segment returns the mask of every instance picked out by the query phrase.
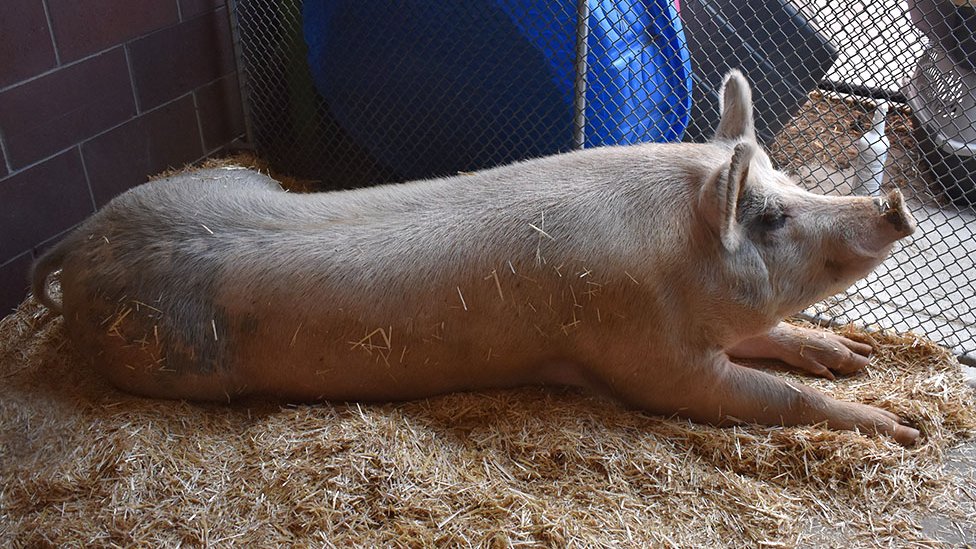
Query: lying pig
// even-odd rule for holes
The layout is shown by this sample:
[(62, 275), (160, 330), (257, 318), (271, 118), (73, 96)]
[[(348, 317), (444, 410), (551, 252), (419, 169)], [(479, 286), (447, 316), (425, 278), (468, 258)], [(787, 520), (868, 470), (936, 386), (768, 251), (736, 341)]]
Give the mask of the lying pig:
[[(643, 410), (715, 424), (746, 421), (770, 425), (826, 424), (831, 428), (883, 433), (910, 445), (920, 434), (892, 413), (867, 405), (836, 400), (815, 390), (732, 362), (730, 357), (779, 359), (799, 370), (826, 377), (854, 372), (867, 364), (870, 347), (839, 336), (782, 324), (780, 319), (849, 286), (882, 262), (895, 241), (912, 233), (916, 225), (897, 190), (882, 199), (819, 196), (802, 190), (771, 164), (755, 137), (750, 88), (740, 72), (725, 77), (721, 122), (713, 139), (706, 144), (649, 144), (591, 149), (518, 163), (470, 175), (348, 191), (303, 195), (287, 194), (271, 179), (247, 170), (209, 170), (145, 184), (118, 196), (35, 263), (32, 292), (49, 308), (63, 312), (69, 339), (120, 389), (144, 396), (217, 401), (258, 394), (291, 400), (392, 400), (420, 398), (447, 392), (533, 384), (569, 384), (604, 392)], [(46, 277), (60, 267), (64, 309), (45, 294)]]

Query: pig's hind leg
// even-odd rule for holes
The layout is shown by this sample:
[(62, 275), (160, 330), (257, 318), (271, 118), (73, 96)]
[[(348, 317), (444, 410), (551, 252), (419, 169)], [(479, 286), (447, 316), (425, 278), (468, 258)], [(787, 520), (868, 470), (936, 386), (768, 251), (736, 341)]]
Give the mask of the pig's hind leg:
[(835, 374), (845, 375), (853, 373), (867, 366), (872, 349), (871, 346), (827, 331), (817, 330), (781, 323), (765, 334), (747, 339), (726, 350), (730, 357), (744, 359), (772, 359), (781, 361), (797, 370), (817, 376), (834, 379)]

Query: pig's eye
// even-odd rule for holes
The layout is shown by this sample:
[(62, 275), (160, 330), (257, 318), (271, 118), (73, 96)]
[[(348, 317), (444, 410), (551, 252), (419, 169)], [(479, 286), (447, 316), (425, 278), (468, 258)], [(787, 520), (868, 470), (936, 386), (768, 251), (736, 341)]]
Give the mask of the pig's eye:
[(763, 229), (771, 231), (783, 227), (786, 223), (789, 217), (790, 216), (781, 210), (775, 209), (767, 209), (760, 215), (758, 220), (760, 225)]

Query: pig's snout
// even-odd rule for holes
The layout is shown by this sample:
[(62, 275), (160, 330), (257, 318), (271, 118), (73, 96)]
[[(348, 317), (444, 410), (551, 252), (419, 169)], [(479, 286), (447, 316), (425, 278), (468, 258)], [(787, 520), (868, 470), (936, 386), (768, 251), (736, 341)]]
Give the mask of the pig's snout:
[(884, 197), (878, 197), (873, 199), (881, 218), (881, 225), (880, 229), (890, 237), (890, 242), (912, 235), (915, 231), (917, 226), (916, 220), (908, 210), (901, 192), (897, 189), (893, 189)]
[(825, 197), (826, 208), (822, 210), (819, 227), (826, 230), (823, 249), (826, 271), (831, 279), (827, 295), (838, 292), (869, 273), (888, 257), (896, 241), (913, 234), (916, 229), (916, 221), (907, 208), (903, 197), (899, 191), (893, 190), (883, 197)]
[(907, 209), (902, 194), (896, 189), (881, 197), (855, 199), (860, 206), (851, 212), (859, 218), (855, 225), (856, 229), (849, 241), (853, 253), (861, 258), (879, 260), (886, 256), (895, 242), (914, 233), (916, 229), (916, 220)]

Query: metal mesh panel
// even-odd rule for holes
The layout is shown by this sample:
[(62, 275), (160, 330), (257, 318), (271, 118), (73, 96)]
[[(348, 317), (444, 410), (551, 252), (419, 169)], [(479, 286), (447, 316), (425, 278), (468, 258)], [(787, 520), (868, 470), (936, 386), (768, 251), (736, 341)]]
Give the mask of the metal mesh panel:
[(253, 140), (260, 154), (281, 172), (319, 181), (326, 190), (472, 171), (520, 159), (599, 145), (671, 140), (704, 141), (718, 121), (718, 88), (727, 69), (740, 67), (753, 84), (758, 133), (780, 168), (797, 175), (804, 186), (831, 194), (872, 193), (895, 186), (903, 190), (920, 231), (872, 275), (843, 294), (812, 307), (809, 313), (827, 320), (921, 332), (963, 354), (976, 355), (976, 237), (976, 38), (976, 17), (971, 3), (946, 0), (879, 1), (653, 0), (463, 0), (458, 2), (325, 0), (237, 0), (245, 97)]

